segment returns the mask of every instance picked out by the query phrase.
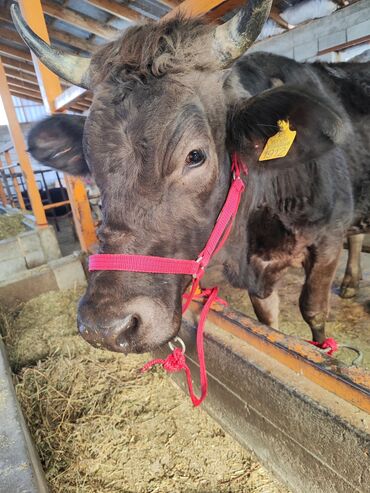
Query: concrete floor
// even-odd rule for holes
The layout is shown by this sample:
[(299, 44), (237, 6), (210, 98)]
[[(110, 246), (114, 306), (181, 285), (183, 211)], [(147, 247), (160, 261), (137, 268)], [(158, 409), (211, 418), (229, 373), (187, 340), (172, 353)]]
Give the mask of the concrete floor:
[[(353, 299), (343, 299), (338, 296), (339, 288), (343, 276), (347, 258), (347, 251), (344, 249), (333, 287), (330, 313), (327, 325), (327, 337), (333, 337), (340, 343), (355, 346), (364, 353), (364, 360), (361, 366), (370, 368), (370, 254), (362, 252), (362, 261), (363, 277), (358, 294)], [(298, 305), (298, 299), (304, 278), (302, 269), (291, 269), (284, 278), (279, 289), (280, 299), (280, 330), (285, 333), (298, 336), (307, 339), (311, 339), (311, 333), (309, 328), (302, 318)], [(229, 302), (232, 307), (256, 319), (248, 296), (245, 291), (223, 286), (220, 294)], [(343, 349), (338, 353), (338, 358), (349, 364), (355, 356), (353, 352)]]

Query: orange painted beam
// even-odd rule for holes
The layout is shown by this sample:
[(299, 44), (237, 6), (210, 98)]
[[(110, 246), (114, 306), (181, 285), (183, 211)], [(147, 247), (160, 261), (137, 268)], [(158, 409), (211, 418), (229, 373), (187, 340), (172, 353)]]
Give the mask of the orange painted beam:
[(193, 17), (196, 16), (200, 16), (205, 14), (211, 10), (217, 7), (225, 2), (225, 0), (185, 0), (179, 4), (179, 6), (170, 11), (164, 18), (165, 19), (171, 18), (180, 13), (184, 15)]
[[(15, 175), (15, 172), (13, 167), (9, 167), (9, 171), (12, 177), (13, 184), (17, 197), (20, 208), (20, 209), (24, 210), (26, 209), (23, 197), (21, 193), (21, 192), (17, 178)], [(5, 159), (8, 167), (12, 165), (12, 163), (9, 150), (8, 150), (4, 153), (5, 155)]]
[[(86, 191), (83, 183), (80, 179), (65, 176), (65, 180), (76, 229), (82, 250), (89, 251), (97, 242), (94, 223)], [(62, 87), (59, 78), (39, 61), (36, 56), (32, 54), (36, 73), (40, 89), (46, 109), (50, 113), (55, 112), (55, 100), (62, 92)], [(23, 15), (26, 21), (34, 32), (40, 36), (44, 41), (50, 44), (50, 41), (44, 16), (42, 5), (40, 0), (19, 0), (19, 4)]]
[(44, 205), (44, 210), (47, 210), (60, 207), (63, 206), (71, 204), (69, 200), (65, 200), (60, 202), (52, 203)]
[(19, 122), (18, 122), (11, 95), (7, 82), (5, 71), (0, 57), (0, 93), (3, 103), (8, 122), (11, 138), (19, 160), (25, 179), (33, 213), (35, 217), (36, 224), (41, 227), (47, 225), (47, 221), (40, 195), (33, 172), (30, 160), (26, 151), (26, 147)]
[(87, 200), (86, 191), (82, 180), (71, 176), (66, 176), (65, 179), (69, 197), (73, 197), (70, 203), (75, 220), (75, 226), (82, 250), (86, 252), (91, 252), (93, 248), (97, 243), (97, 239), (95, 231), (95, 225), (92, 216), (89, 201)]
[[(40, 62), (38, 58), (31, 52), (33, 62), (37, 78), (45, 108), (50, 113), (54, 111), (53, 101), (62, 91), (61, 85), (58, 77)], [(23, 15), (32, 30), (39, 35), (42, 39), (48, 43), (50, 43), (41, 3), (37, 0), (31, 2), (28, 0), (20, 0), (19, 4)]]

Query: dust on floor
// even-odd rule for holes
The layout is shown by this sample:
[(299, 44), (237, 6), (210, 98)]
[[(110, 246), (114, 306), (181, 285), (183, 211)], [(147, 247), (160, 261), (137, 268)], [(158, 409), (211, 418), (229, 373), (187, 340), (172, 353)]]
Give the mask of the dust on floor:
[[(331, 299), (331, 309), (326, 328), (327, 337), (333, 337), (340, 343), (356, 347), (362, 351), (364, 356), (362, 367), (370, 368), (370, 254), (362, 253), (362, 265), (363, 277), (358, 294), (353, 299), (342, 299), (338, 294), (344, 271), (347, 258), (347, 251), (343, 251), (333, 287)], [(311, 339), (311, 332), (301, 315), (299, 309), (298, 301), (304, 278), (303, 269), (291, 269), (283, 278), (278, 290), (280, 297), (280, 331), (291, 335), (295, 335), (307, 339)], [(246, 291), (224, 285), (219, 293), (226, 299), (232, 307), (246, 314), (252, 318), (256, 318), (250, 301)], [(349, 365), (357, 355), (353, 352), (342, 348), (337, 354), (339, 359)]]
[(80, 293), (73, 291), (46, 293), (32, 300), (16, 313), (2, 315), (2, 328), (12, 368), (16, 371), (16, 391), (39, 452), (52, 492), (75, 493), (172, 492), (232, 492), (287, 493), (286, 489), (271, 478), (260, 464), (227, 435), (200, 409), (193, 408), (188, 397), (173, 385), (170, 378), (159, 370), (143, 375), (138, 371), (150, 355), (131, 355), (126, 357), (92, 348), (76, 334), (76, 304)]
[(0, 240), (2, 240), (14, 236), (18, 235), (20, 233), (27, 231), (26, 226), (21, 222), (24, 220), (24, 216), (20, 213), (21, 214), (0, 214)]

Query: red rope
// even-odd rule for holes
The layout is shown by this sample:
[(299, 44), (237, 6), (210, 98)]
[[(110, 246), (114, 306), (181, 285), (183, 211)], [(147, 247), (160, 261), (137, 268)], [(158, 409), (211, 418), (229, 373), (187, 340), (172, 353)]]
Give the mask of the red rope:
[(305, 341), (319, 348), (324, 350), (328, 349), (327, 354), (331, 356), (335, 352), (339, 349), (339, 346), (337, 342), (334, 338), (326, 338), (323, 343), (320, 343), (312, 341)]
[[(215, 301), (225, 302), (218, 297), (218, 287), (205, 290), (201, 293), (194, 296), (195, 297), (207, 296), (207, 300), (202, 309), (198, 324), (197, 337), (197, 348), (200, 373), (201, 396), (197, 397), (194, 392), (193, 384), (190, 370), (187, 364), (185, 355), (180, 348), (175, 348), (172, 353), (168, 355), (166, 359), (155, 359), (145, 364), (141, 371), (145, 372), (156, 365), (162, 365), (165, 370), (170, 373), (179, 372), (184, 370), (186, 375), (188, 389), (190, 397), (194, 406), (199, 406), (207, 396), (208, 387), (208, 383), (206, 371), (204, 350), (203, 337), (205, 322), (210, 309), (212, 305)], [(191, 301), (191, 293), (186, 297)], [(196, 283), (194, 281), (192, 292)]]
[(197, 333), (197, 348), (200, 372), (201, 395), (198, 399), (194, 392), (190, 369), (186, 363), (185, 355), (179, 348), (175, 348), (172, 353), (165, 359), (156, 359), (149, 362), (142, 368), (143, 373), (158, 363), (168, 372), (185, 371), (190, 396), (194, 406), (199, 406), (206, 396), (208, 387), (204, 354), (203, 335), (205, 322), (212, 304), (216, 301), (225, 304), (218, 296), (218, 288), (207, 289), (197, 295), (197, 290), (205, 269), (213, 256), (222, 248), (229, 235), (240, 204), (241, 197), (245, 187), (244, 183), (240, 177), (241, 169), (246, 175), (248, 171), (235, 152), (232, 161), (232, 182), (224, 204), (206, 244), (196, 260), (189, 260), (139, 255), (111, 254), (97, 254), (89, 257), (89, 270), (116, 270), (121, 271), (178, 274), (187, 274), (193, 276), (190, 293), (184, 295), (185, 301), (181, 312), (184, 313), (194, 298), (200, 297), (207, 298), (200, 315)]

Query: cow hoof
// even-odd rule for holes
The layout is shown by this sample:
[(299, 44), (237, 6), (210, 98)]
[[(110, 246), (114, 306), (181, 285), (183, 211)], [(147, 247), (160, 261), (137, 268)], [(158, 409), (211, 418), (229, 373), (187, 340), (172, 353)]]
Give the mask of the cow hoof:
[(348, 286), (341, 286), (339, 294), (340, 296), (341, 297), (345, 299), (353, 298), (356, 294), (357, 292), (357, 288), (352, 287)]

